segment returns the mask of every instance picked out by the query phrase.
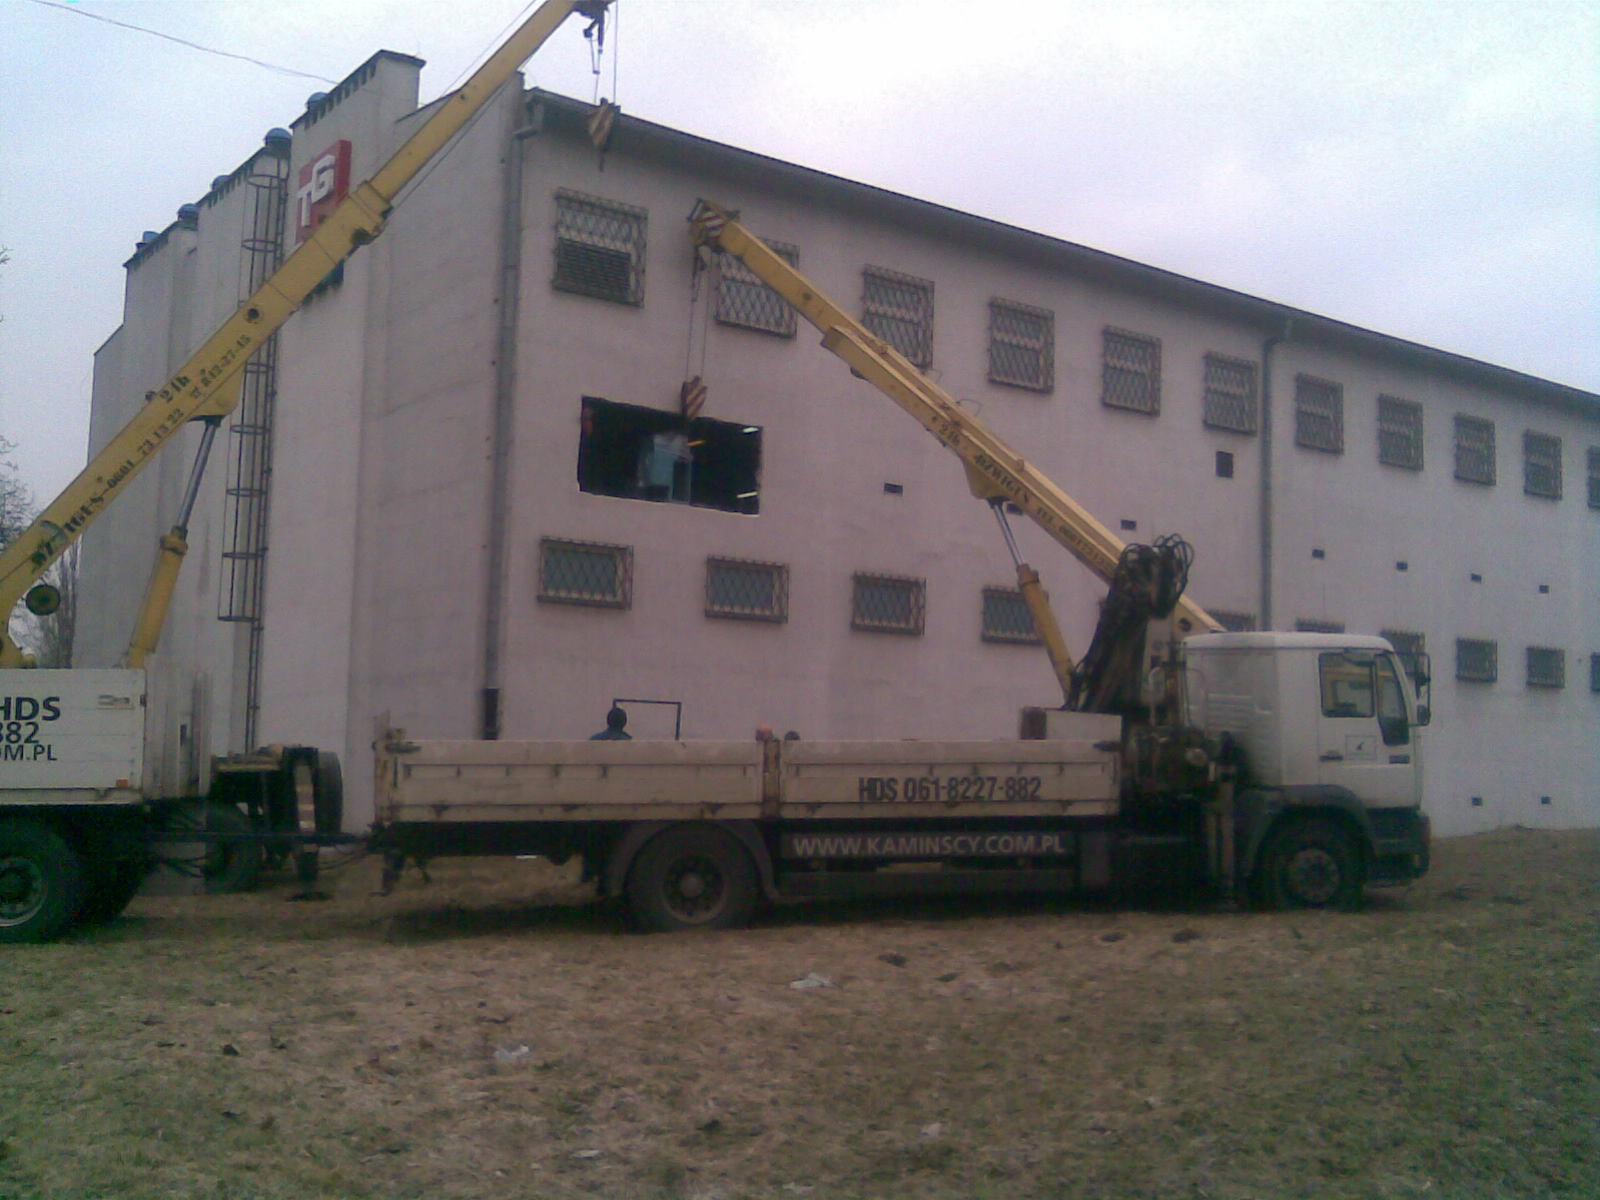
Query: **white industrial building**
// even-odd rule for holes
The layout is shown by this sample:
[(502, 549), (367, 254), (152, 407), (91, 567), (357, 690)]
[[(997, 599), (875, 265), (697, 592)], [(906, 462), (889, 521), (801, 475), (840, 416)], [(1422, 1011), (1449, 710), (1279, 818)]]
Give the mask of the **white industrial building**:
[[(722, 202), (892, 341), (1126, 540), (1179, 532), (1196, 547), (1191, 595), (1232, 626), (1373, 631), (1433, 658), (1433, 724), (1426, 733), (1426, 804), (1436, 831), (1600, 824), (1600, 396), (623, 116), (602, 155), (589, 140), (587, 104), (508, 87), (400, 203), (384, 236), (350, 260), (255, 363), (189, 530), (193, 549), (150, 684), (165, 785), (205, 774), (209, 756), (264, 741), (335, 747), (345, 758), (352, 828), (371, 816), (370, 742), (384, 720), (419, 736), (586, 737), (623, 698), (639, 736), (748, 737), (758, 725), (820, 737), (1011, 736), (1021, 705), (1058, 702), (1051, 670), (1016, 605), (1011, 563), (988, 510), (968, 494), (959, 462), (823, 349), (771, 295), (736, 269), (696, 273), (686, 220), (698, 196)], [(415, 124), (419, 61), (381, 52), (238, 168), (128, 260), (124, 323), (96, 356), (93, 451), (237, 304), (345, 180), (368, 175)], [(190, 464), (183, 446), (166, 453), (86, 537), (77, 664), (108, 665), (122, 653), (159, 535), (171, 521)], [(1025, 521), (1018, 530), (1077, 651), (1086, 647), (1102, 585)], [(708, 386), (696, 420), (682, 417), (680, 387), (692, 375)]]

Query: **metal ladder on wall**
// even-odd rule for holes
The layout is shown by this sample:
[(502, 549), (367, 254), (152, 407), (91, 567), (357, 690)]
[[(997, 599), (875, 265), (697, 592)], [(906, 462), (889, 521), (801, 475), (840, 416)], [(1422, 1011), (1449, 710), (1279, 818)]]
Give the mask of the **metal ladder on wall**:
[[(241, 402), (229, 430), (231, 446), (226, 484), (225, 543), (222, 556), (224, 578), (219, 593), (219, 620), (248, 625), (243, 740), (232, 749), (247, 751), (256, 745), (259, 710), (268, 519), (272, 468), (272, 426), (276, 393), (278, 338), (273, 335), (244, 367)], [(284, 222), (289, 166), (288, 145), (268, 143), (268, 151), (256, 158), (245, 181), (250, 190), (241, 245), (240, 300), (250, 297), (276, 270), (284, 258)]]

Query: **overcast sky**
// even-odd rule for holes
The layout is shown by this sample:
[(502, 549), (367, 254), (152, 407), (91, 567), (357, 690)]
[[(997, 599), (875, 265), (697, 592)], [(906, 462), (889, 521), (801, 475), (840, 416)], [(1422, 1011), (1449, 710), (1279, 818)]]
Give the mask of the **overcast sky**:
[[(610, 41), (624, 111), (707, 137), (1064, 238), (1371, 328), (1600, 392), (1600, 6), (1593, 3), (1048, 3), (917, 0), (622, 0)], [(84, 464), (93, 352), (120, 324), (125, 261), (143, 229), (159, 229), (255, 150), (268, 127), (288, 124), (323, 85), (85, 18), (89, 12), (337, 81), (381, 47), (424, 57), (423, 98), (446, 91), (527, 7), (521, 0), (81, 0), (64, 11), (29, 0), (0, 0), (0, 243), (12, 256), (0, 272), (0, 431), (42, 504)], [(526, 68), (531, 83), (588, 99), (595, 93), (587, 49), (574, 20)], [(600, 94), (613, 92), (609, 59)]]

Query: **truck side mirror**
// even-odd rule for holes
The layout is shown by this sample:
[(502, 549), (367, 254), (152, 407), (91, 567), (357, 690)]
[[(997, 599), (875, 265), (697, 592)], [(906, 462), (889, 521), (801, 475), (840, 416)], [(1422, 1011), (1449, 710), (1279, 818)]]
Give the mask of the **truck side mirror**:
[(1417, 709), (1417, 718), (1416, 723), (1419, 727), (1429, 725), (1431, 721), (1431, 711), (1429, 705), (1425, 704), (1418, 704)]

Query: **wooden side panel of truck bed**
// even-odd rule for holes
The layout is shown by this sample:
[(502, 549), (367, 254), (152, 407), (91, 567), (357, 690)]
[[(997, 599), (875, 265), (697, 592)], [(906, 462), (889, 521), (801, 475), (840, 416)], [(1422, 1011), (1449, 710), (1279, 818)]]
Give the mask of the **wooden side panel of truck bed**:
[(390, 741), (380, 744), (377, 781), (377, 817), (384, 823), (434, 822), (755, 819), (761, 815), (763, 748), (759, 742), (593, 741)]
[(380, 743), (377, 776), (377, 816), (381, 823), (782, 819), (793, 820), (1098, 816), (1115, 814), (1118, 795), (1117, 717), (1089, 717), (1079, 736), (1043, 740), (758, 742), (677, 741), (409, 741), (394, 735)]

